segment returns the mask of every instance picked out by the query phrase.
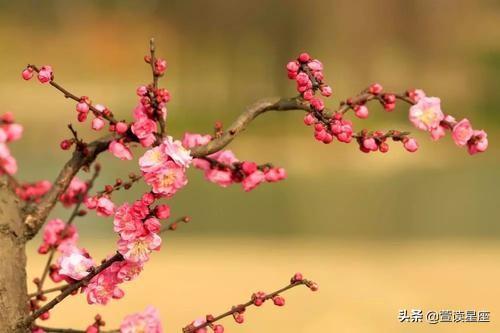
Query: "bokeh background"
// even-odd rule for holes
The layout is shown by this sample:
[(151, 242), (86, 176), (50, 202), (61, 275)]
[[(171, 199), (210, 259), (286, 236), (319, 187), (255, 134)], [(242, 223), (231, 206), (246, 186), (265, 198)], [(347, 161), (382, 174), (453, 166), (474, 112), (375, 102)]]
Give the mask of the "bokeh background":
[[(169, 61), (169, 70), (161, 82), (174, 96), (169, 106), (168, 132), (178, 138), (185, 131), (210, 132), (216, 119), (228, 124), (250, 103), (265, 96), (293, 96), (294, 84), (287, 79), (283, 64), (305, 50), (324, 62), (327, 81), (336, 92), (330, 107), (377, 80), (392, 91), (422, 86), (429, 94), (441, 97), (445, 112), (470, 119), (475, 127), (487, 129), (491, 146), (486, 154), (470, 157), (448, 137), (435, 144), (423, 133), (415, 133), (421, 144), (421, 151), (410, 155), (394, 144), (389, 154), (360, 154), (354, 145), (333, 144), (325, 146), (313, 141), (311, 130), (302, 125), (302, 113), (268, 114), (260, 118), (230, 146), (240, 158), (286, 166), (290, 178), (280, 184), (266, 184), (248, 194), (237, 186), (225, 190), (205, 181), (197, 170), (189, 170), (190, 185), (170, 201), (175, 216), (190, 215), (193, 222), (166, 236), (161, 253), (155, 254), (139, 279), (125, 285), (126, 297), (105, 307), (87, 306), (83, 296), (74, 297), (52, 312), (51, 326), (84, 328), (96, 312), (103, 314), (110, 328), (117, 326), (124, 315), (154, 304), (160, 309), (166, 332), (175, 332), (193, 319), (209, 312), (219, 314), (260, 288), (270, 291), (285, 284), (291, 274), (299, 270), (320, 284), (321, 291), (315, 294), (301, 288), (288, 293), (286, 308), (250, 309), (246, 324), (240, 327), (226, 319), (227, 332), (281, 331), (310, 332), (326, 330), (344, 332), (482, 332), (500, 329), (500, 270), (499, 139), (500, 29), (500, 2), (492, 0), (348, 1), (263, 1), (0, 1), (0, 95), (2, 112), (11, 110), (25, 127), (24, 139), (12, 145), (20, 166), (18, 178), (29, 181), (54, 178), (69, 154), (58, 149), (59, 140), (70, 136), (65, 125), (75, 121), (74, 104), (50, 87), (22, 80), (19, 73), (27, 63), (52, 64), (57, 81), (78, 95), (86, 95), (112, 109), (118, 118), (128, 119), (136, 102), (135, 87), (150, 81), (150, 71), (141, 59), (147, 52), (149, 37), (156, 37), (158, 53)], [(398, 309), (431, 310), (491, 310), (491, 324), (400, 324), (397, 319)], [(82, 243), (97, 259), (115, 251), (111, 220), (96, 217), (93, 213), (78, 222)], [(389, 115), (373, 104), (371, 119), (356, 127), (410, 129), (405, 105)], [(120, 162), (102, 155), (103, 173), (97, 188), (138, 169), (136, 162)], [(36, 254), (37, 239), (29, 246), (29, 277), (39, 275), (45, 259)], [(145, 187), (116, 195), (117, 201), (134, 200)], [(77, 128), (86, 139), (97, 136), (81, 124)], [(52, 216), (65, 218), (70, 213), (58, 207)]]

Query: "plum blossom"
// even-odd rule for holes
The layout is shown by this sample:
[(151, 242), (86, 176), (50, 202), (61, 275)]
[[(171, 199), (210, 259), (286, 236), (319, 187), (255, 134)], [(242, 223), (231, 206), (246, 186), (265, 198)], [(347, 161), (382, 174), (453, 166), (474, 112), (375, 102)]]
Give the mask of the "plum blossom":
[(462, 119), (462, 120), (453, 126), (452, 133), (452, 137), (455, 143), (459, 146), (466, 146), (468, 141), (470, 140), (474, 133), (474, 131), (468, 119)]
[(162, 333), (163, 331), (160, 319), (160, 315), (158, 310), (150, 305), (146, 310), (142, 312), (129, 315), (124, 318), (120, 326), (120, 333)]
[(165, 154), (169, 156), (172, 160), (180, 166), (184, 167), (188, 167), (190, 165), (192, 158), (190, 151), (185, 148), (180, 141), (176, 140), (174, 141), (171, 136), (167, 136), (163, 142), (161, 146)]
[(423, 97), (418, 100), (418, 102), (410, 108), (409, 114), (409, 118), (416, 128), (429, 132), (438, 127), (440, 123), (445, 117), (441, 109), (441, 102), (439, 98), (435, 97)]
[(45, 224), (42, 237), (43, 241), (42, 245), (38, 248), (40, 253), (47, 253), (50, 248), (56, 248), (62, 252), (66, 248), (70, 248), (75, 247), (78, 240), (78, 234), (75, 226), (71, 224), (72, 225), (66, 225), (66, 223), (60, 219), (55, 218), (49, 221)]
[(487, 133), (485, 131), (481, 130), (474, 130), (472, 138), (471, 138), (467, 144), (468, 146), (468, 150), (469, 154), (473, 155), (477, 153), (483, 152), (487, 149), (488, 145)]
[(80, 196), (87, 194), (88, 186), (87, 182), (81, 180), (75, 176), (71, 181), (66, 191), (61, 195), (59, 199), (66, 208), (80, 201)]
[(85, 288), (85, 292), (87, 297), (87, 302), (90, 304), (95, 304), (106, 305), (110, 299), (121, 299), (124, 295), (124, 291), (117, 286), (121, 281), (117, 278), (116, 273), (112, 270), (110, 270), (110, 267), (99, 274), (93, 277), (90, 282)]
[(47, 180), (42, 180), (34, 183), (27, 183), (23, 184), (15, 189), (17, 196), (24, 201), (28, 201), (39, 202), (42, 196), (49, 191), (52, 186), (51, 182)]
[(131, 160), (132, 158), (132, 154), (130, 150), (127, 146), (120, 142), (115, 140), (114, 140), (110, 142), (108, 150), (116, 157), (122, 160)]
[(154, 250), (159, 250), (161, 243), (161, 238), (157, 234), (151, 233), (147, 235), (142, 237), (138, 237), (134, 239), (129, 241), (122, 239), (118, 239), (118, 252), (127, 260), (135, 263), (144, 262), (148, 261), (150, 253)]
[(173, 196), (176, 192), (187, 184), (187, 180), (184, 168), (172, 161), (166, 161), (160, 170), (150, 173), (144, 174), (144, 179), (146, 183), (152, 186), (152, 191), (157, 194), (163, 195), (167, 197)]
[(43, 66), (42, 66), (38, 74), (38, 79), (42, 84), (48, 83), (53, 80), (53, 71), (51, 66), (47, 65)]
[(123, 203), (116, 211), (114, 218), (114, 231), (120, 233), (120, 237), (124, 240), (132, 240), (144, 235), (145, 235), (146, 231), (143, 224), (141, 220), (134, 217), (132, 213), (132, 206), (127, 203)]
[(248, 192), (258, 186), (258, 185), (266, 180), (264, 172), (260, 171), (261, 170), (256, 170), (249, 175), (243, 179), (242, 183), (244, 190)]
[(81, 280), (89, 274), (89, 269), (94, 266), (94, 261), (90, 258), (86, 256), (75, 250), (69, 254), (64, 255), (60, 258), (59, 263), (60, 269), (59, 274), (67, 276), (75, 280)]
[(139, 165), (142, 172), (146, 173), (150, 173), (161, 169), (163, 165), (167, 162), (168, 158), (162, 147), (158, 146), (159, 147), (154, 147), (145, 152), (143, 156), (139, 160)]
[(157, 131), (157, 126), (156, 122), (148, 118), (149, 117), (141, 116), (132, 124), (131, 129), (135, 136), (136, 135), (140, 142), (143, 147), (149, 147), (154, 143), (156, 139), (155, 134)]
[(114, 203), (106, 196), (102, 196), (97, 199), (96, 208), (96, 212), (98, 216), (102, 216), (104, 217), (109, 216), (113, 214), (115, 209)]

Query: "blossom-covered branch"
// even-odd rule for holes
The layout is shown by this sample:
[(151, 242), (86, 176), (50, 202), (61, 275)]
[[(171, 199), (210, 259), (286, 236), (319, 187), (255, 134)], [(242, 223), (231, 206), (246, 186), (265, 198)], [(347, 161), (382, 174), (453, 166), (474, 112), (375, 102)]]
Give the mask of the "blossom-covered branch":
[(318, 285), (314, 282), (303, 278), (302, 273), (296, 273), (291, 279), (288, 285), (280, 289), (268, 294), (261, 291), (252, 294), (250, 300), (244, 303), (234, 306), (229, 310), (219, 315), (215, 316), (210, 314), (203, 318), (197, 319), (182, 329), (184, 333), (205, 333), (207, 332), (206, 328), (208, 327), (212, 329), (214, 333), (224, 333), (224, 327), (220, 324), (214, 324), (225, 317), (232, 316), (236, 322), (240, 324), (244, 322), (244, 314), (247, 308), (251, 306), (261, 306), (265, 301), (272, 300), (276, 306), (285, 306), (285, 299), (280, 295), (288, 290), (300, 285), (304, 285), (313, 291), (318, 291)]
[[(173, 138), (166, 130), (167, 105), (171, 97), (167, 89), (159, 87), (159, 78), (165, 74), (167, 66), (165, 59), (157, 58), (154, 40), (150, 40), (149, 54), (143, 58), (152, 71), (152, 82), (136, 89), (137, 103), (132, 113), (134, 121), (117, 120), (106, 106), (92, 104), (88, 96), (78, 97), (54, 81), (53, 67), (29, 65), (23, 72), (23, 78), (29, 80), (36, 74), (41, 83), (51, 85), (75, 102), (78, 122), (85, 122), (90, 112), (93, 117), (91, 128), (96, 131), (102, 130), (108, 121), (109, 135), (87, 144), (79, 135), (73, 125), (69, 125), (72, 137), (61, 142), (61, 148), (67, 150), (74, 146), (74, 152), (53, 184), (44, 181), (31, 184), (16, 185), (16, 194), (27, 202), (24, 219), (26, 226), (25, 239), (30, 239), (38, 232), (58, 200), (66, 207), (76, 204), (75, 213), (83, 201), (88, 210), (94, 210), (98, 217), (113, 217), (112, 229), (117, 233), (117, 253), (97, 266), (88, 251), (77, 246), (78, 234), (71, 222), (76, 213), (71, 216), (68, 224), (57, 218), (45, 224), (42, 245), (38, 248), (41, 254), (50, 253), (48, 264), (37, 284), (37, 291), (31, 295), (31, 314), (19, 323), (20, 327), (30, 327), (38, 333), (44, 333), (43, 328), (33, 323), (36, 318), (47, 319), (50, 310), (68, 296), (81, 290), (85, 293), (88, 303), (106, 305), (110, 300), (123, 298), (124, 294), (121, 284), (136, 278), (141, 272), (154, 251), (158, 251), (162, 243), (161, 235), (164, 231), (175, 230), (180, 222), (188, 222), (190, 218), (184, 217), (162, 225), (162, 221), (170, 218), (170, 206), (159, 201), (169, 199), (188, 184), (188, 169), (192, 166), (203, 171), (206, 179), (222, 187), (240, 183), (246, 192), (255, 189), (259, 184), (277, 182), (286, 178), (285, 169), (270, 164), (238, 159), (234, 153), (226, 148), (233, 139), (248, 127), (255, 118), (266, 112), (297, 110), (305, 111), (304, 124), (314, 129), (314, 139), (327, 145), (335, 140), (344, 143), (356, 142), (363, 153), (390, 151), (388, 141), (399, 143), (410, 153), (418, 149), (418, 142), (403, 130), (373, 130), (362, 128), (355, 131), (353, 122), (347, 118), (351, 109), (358, 119), (369, 117), (368, 102), (378, 101), (388, 113), (394, 111), (399, 100), (409, 105), (408, 119), (418, 129), (429, 132), (433, 139), (439, 139), (449, 130), (457, 146), (467, 147), (470, 155), (486, 150), (488, 143), (486, 133), (481, 130), (474, 130), (467, 118), (457, 122), (452, 116), (443, 114), (439, 98), (429, 97), (420, 89), (411, 89), (402, 94), (386, 92), (380, 84), (374, 83), (357, 95), (341, 102), (337, 109), (328, 109), (323, 99), (333, 95), (333, 89), (326, 83), (321, 62), (304, 52), (286, 65), (289, 78), (295, 81), (299, 96), (292, 98), (276, 98), (261, 100), (249, 107), (224, 131), (221, 123), (216, 123), (214, 135), (185, 132), (181, 140)], [(107, 151), (121, 160), (134, 160), (131, 148), (139, 145), (146, 149), (138, 159), (141, 175), (131, 174), (127, 182), (119, 178), (92, 197), (87, 195), (89, 188), (75, 177), (80, 169), (89, 167), (101, 152)], [(281, 293), (302, 283), (315, 291), (317, 285), (296, 273), (288, 286), (269, 294), (258, 292), (246, 303), (238, 305), (218, 316), (208, 316), (185, 327), (184, 332), (205, 333), (208, 327), (219, 333), (223, 332), (223, 326), (214, 322), (232, 315), (237, 322), (243, 322), (243, 312), (251, 305), (260, 306), (265, 300), (272, 300), (278, 306), (285, 305)], [(162, 331), (158, 310), (148, 307), (145, 311), (128, 316), (124, 319), (120, 328), (121, 332), (133, 332), (138, 329), (148, 333)], [(115, 191), (129, 188), (141, 179), (149, 186), (132, 202), (115, 203), (113, 196)], [(41, 290), (46, 275), (56, 282), (67, 281), (65, 286)], [(98, 333), (103, 323), (98, 317), (85, 332)], [(14, 170), (10, 154), (6, 154), (3, 161), (0, 153), (0, 161), (8, 174), (7, 166)], [(46, 301), (45, 293), (62, 291), (53, 299), (41, 307), (37, 301)], [(55, 250), (61, 255), (56, 262), (51, 264)], [(47, 328), (56, 332), (79, 332), (72, 330)], [(8, 130), (15, 132), (12, 126)]]

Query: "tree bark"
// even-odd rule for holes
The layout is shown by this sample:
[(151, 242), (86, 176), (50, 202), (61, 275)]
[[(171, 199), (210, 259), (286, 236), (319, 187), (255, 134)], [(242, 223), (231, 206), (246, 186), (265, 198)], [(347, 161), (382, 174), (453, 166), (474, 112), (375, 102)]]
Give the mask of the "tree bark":
[(2, 182), (0, 185), (0, 261), (1, 265), (0, 274), (0, 333), (24, 333), (28, 331), (25, 327), (16, 327), (17, 323), (28, 314), (28, 303), (26, 276), (26, 259), (24, 233), (24, 225), (22, 220), (19, 200), (6, 183)]

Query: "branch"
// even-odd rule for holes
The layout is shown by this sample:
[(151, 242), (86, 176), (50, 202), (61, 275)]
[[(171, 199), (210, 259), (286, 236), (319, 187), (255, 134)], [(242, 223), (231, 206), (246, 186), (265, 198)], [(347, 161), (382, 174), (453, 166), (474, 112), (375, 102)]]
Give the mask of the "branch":
[(106, 151), (112, 138), (108, 136), (94, 141), (88, 144), (85, 154), (79, 150), (75, 150), (70, 160), (66, 163), (56, 179), (52, 187), (42, 198), (38, 204), (31, 204), (25, 208), (24, 223), (26, 227), (24, 238), (28, 240), (34, 237), (40, 229), (57, 201), (60, 195), (65, 192), (71, 181), (81, 168), (86, 165), (90, 165), (101, 152)]
[[(228, 316), (234, 316), (236, 321), (242, 324), (243, 320), (241, 316), (241, 322), (236, 317), (241, 314), (249, 307), (253, 305), (258, 306), (262, 305), (265, 301), (273, 299), (282, 293), (299, 285), (305, 285), (313, 291), (317, 291), (318, 287), (316, 283), (309, 280), (303, 279), (301, 274), (298, 273), (291, 279), (290, 284), (269, 294), (259, 293), (253, 294), (250, 300), (245, 303), (234, 306), (229, 310), (217, 316), (207, 315), (204, 323), (195, 326), (193, 323), (183, 328), (183, 333), (194, 333), (201, 329), (209, 326), (213, 328), (213, 323), (214, 323)], [(278, 305), (284, 305), (284, 301)]]
[[(49, 80), (49, 84), (58, 90), (63, 94), (65, 98), (69, 98), (77, 102), (81, 102), (81, 97), (79, 97), (72, 93), (67, 90), (53, 80)], [(101, 116), (106, 119), (112, 124), (118, 123), (111, 113), (104, 113), (97, 109), (89, 102), (88, 104), (89, 108), (94, 114), (96, 116)], [(40, 69), (36, 66), (30, 64), (26, 67), (31, 68), (36, 72), (39, 73)]]
[(59, 303), (63, 301), (66, 297), (70, 295), (81, 287), (87, 285), (93, 277), (97, 275), (110, 266), (115, 262), (123, 260), (123, 256), (117, 252), (114, 256), (106, 260), (98, 267), (93, 269), (85, 278), (74, 283), (68, 285), (67, 288), (64, 288), (61, 293), (49, 302), (43, 306), (21, 321), (17, 326), (22, 328), (29, 327), (34, 320), (44, 313), (50, 310)]
[(310, 107), (308, 103), (298, 98), (290, 98), (286, 99), (280, 98), (275, 98), (258, 101), (246, 109), (222, 135), (216, 138), (205, 145), (195, 147), (191, 148), (191, 154), (195, 157), (202, 157), (216, 152), (222, 149), (226, 146), (241, 132), (247, 128), (252, 121), (261, 114), (270, 111), (285, 111), (298, 110), (311, 111)]

